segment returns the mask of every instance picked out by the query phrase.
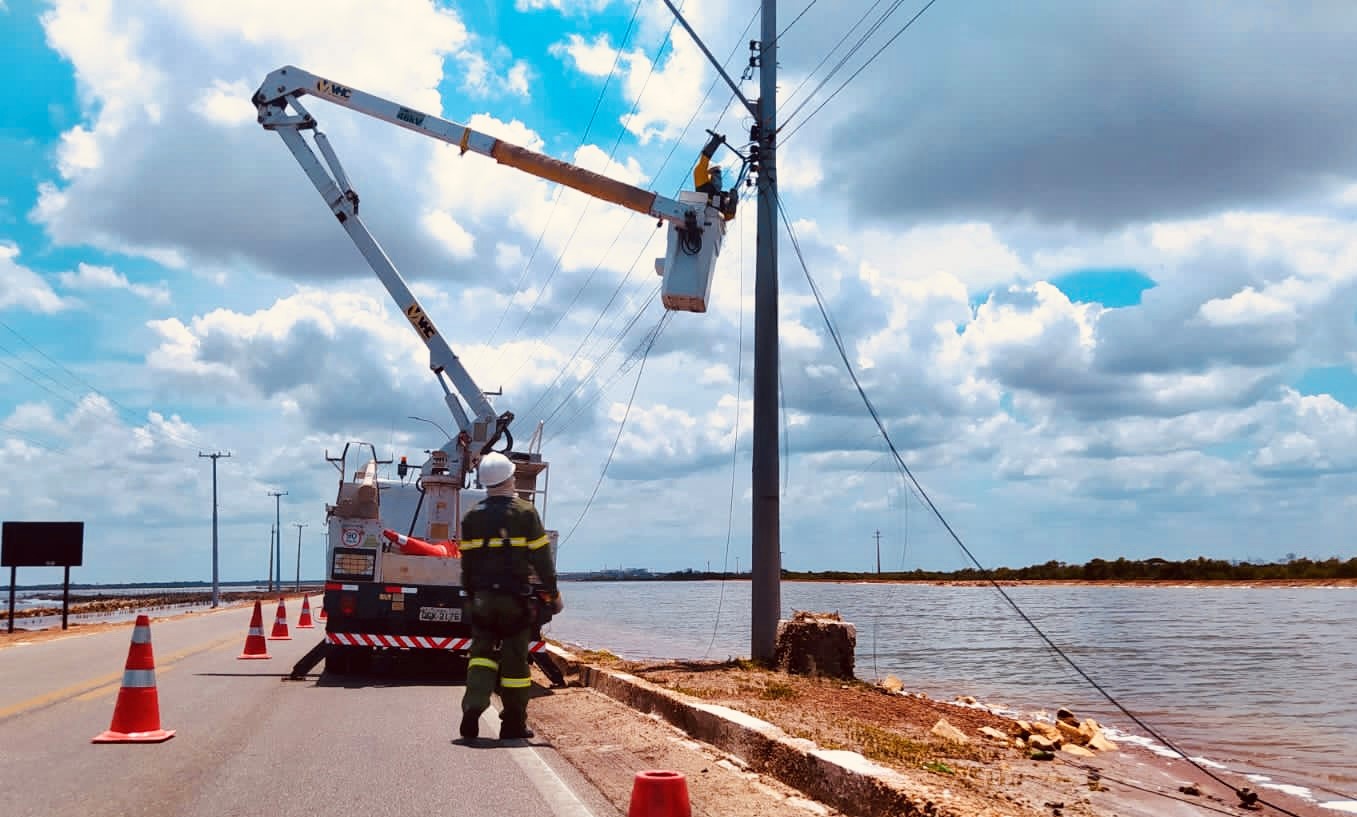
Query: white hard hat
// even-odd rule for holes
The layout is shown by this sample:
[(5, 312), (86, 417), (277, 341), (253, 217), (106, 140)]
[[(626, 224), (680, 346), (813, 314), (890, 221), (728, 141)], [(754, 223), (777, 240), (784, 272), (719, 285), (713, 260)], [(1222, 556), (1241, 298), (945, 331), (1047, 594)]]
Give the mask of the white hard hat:
[(506, 481), (514, 475), (515, 469), (514, 463), (502, 453), (492, 451), (481, 459), (478, 470), (479, 482), (486, 487), (493, 487)]

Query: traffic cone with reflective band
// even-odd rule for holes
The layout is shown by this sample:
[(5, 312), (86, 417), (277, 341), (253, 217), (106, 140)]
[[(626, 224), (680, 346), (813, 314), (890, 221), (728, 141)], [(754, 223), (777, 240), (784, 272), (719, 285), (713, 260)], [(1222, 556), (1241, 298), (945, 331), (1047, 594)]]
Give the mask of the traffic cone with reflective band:
[(636, 773), (627, 817), (692, 817), (685, 777), (680, 771), (648, 770)]
[(269, 659), (266, 643), (262, 627), (262, 609), (260, 600), (256, 600), (245, 644), (244, 650), (238, 659)]
[(109, 729), (91, 739), (91, 743), (155, 743), (167, 741), (174, 736), (175, 731), (161, 728), (154, 668), (154, 662), (148, 616), (144, 614), (137, 617), (126, 662), (124, 675)]
[(327, 620), (328, 617), (325, 609), (323, 599), (318, 617), (318, 620), (322, 621)]
[(284, 599), (280, 597), (275, 620), (271, 633), (268, 637), (269, 640), (291, 640), (288, 629)]
[(309, 603), (309, 597), (303, 596), (303, 602), (299, 617), (298, 628), (314, 628), (314, 624), (312, 618)]

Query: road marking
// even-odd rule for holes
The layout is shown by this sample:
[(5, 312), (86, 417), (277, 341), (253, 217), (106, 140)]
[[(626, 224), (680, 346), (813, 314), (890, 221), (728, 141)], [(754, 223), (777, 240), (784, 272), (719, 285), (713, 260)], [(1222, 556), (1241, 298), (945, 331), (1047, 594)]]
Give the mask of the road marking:
[[(596, 817), (594, 813), (582, 802), (574, 792), (540, 756), (537, 751), (537, 746), (510, 747), (509, 753), (535, 787), (551, 809), (552, 817)], [(482, 715), (480, 721), (483, 733), (497, 728), (498, 711), (492, 704)]]
[[(0, 710), (0, 720), (58, 703), (68, 699), (82, 700), (92, 700), (119, 688), (123, 677), (123, 670), (117, 672), (97, 677), (44, 694)], [(169, 667), (187, 658), (200, 653), (216, 649), (238, 640), (233, 636), (182, 650), (158, 660), (156, 669), (168, 671)]]

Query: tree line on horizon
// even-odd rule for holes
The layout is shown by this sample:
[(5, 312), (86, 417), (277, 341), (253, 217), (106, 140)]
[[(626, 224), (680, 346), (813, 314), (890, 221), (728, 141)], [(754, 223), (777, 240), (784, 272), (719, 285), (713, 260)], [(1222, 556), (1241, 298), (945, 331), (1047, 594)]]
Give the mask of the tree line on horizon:
[[(1020, 568), (998, 567), (986, 572), (973, 568), (950, 571), (808, 571), (782, 571), (784, 579), (818, 580), (977, 581), (992, 579), (999, 581), (1050, 580), (1083, 581), (1185, 581), (1317, 580), (1357, 579), (1357, 557), (1344, 561), (1335, 557), (1325, 560), (1297, 558), (1285, 562), (1255, 563), (1203, 558), (1180, 561), (1172, 561), (1159, 558), (1132, 561), (1123, 557), (1113, 560), (1095, 558), (1083, 564), (1070, 564), (1056, 560)], [(653, 574), (651, 578), (661, 580), (686, 580), (724, 577), (729, 573), (688, 570)]]

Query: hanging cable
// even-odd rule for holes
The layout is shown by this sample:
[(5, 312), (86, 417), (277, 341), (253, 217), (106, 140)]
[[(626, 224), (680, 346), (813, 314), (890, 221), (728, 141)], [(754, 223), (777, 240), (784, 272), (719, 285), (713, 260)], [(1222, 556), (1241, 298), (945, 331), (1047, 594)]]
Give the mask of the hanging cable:
[(745, 255), (744, 229), (739, 231), (739, 307), (737, 311), (737, 355), (734, 423), (732, 435), (731, 485), (728, 509), (727, 532), (722, 563), (722, 579), (719, 585), (717, 606), (713, 626), (712, 637), (706, 650), (703, 655), (704, 660), (710, 654), (717, 636), (724, 598), (725, 580), (729, 559), (729, 553), (733, 532), (733, 513), (735, 504), (740, 420), (740, 411), (742, 391), (743, 355), (744, 267)]
[(810, 286), (820, 312), (842, 362), (859, 395), (891, 452), (899, 468), (916, 490), (924, 503), (957, 545), (985, 579), (1024, 622), (1037, 634), (1047, 647), (1113, 706), (1149, 735), (1212, 779), (1231, 790), (1245, 803), (1261, 803), (1291, 817), (1301, 817), (1281, 806), (1268, 802), (1246, 788), (1239, 790), (1190, 756), (1128, 709), (1110, 692), (1095, 680), (1049, 637), (1020, 607), (966, 545), (937, 507), (912, 472), (890, 438), (884, 423), (857, 376), (840, 335), (830, 319), (822, 296), (809, 270), (784, 204), (779, 196), (777, 203), (779, 214), (786, 229), (799, 263)]
[(637, 376), (635, 381), (616, 435), (597, 481), (583, 509), (570, 530), (558, 545), (558, 550), (567, 543), (584, 518), (596, 497), (614, 456), (616, 449), (626, 425), (644, 370), (650, 352), (666, 325), (672, 313), (665, 311), (651, 332), (643, 354), (641, 358)]

